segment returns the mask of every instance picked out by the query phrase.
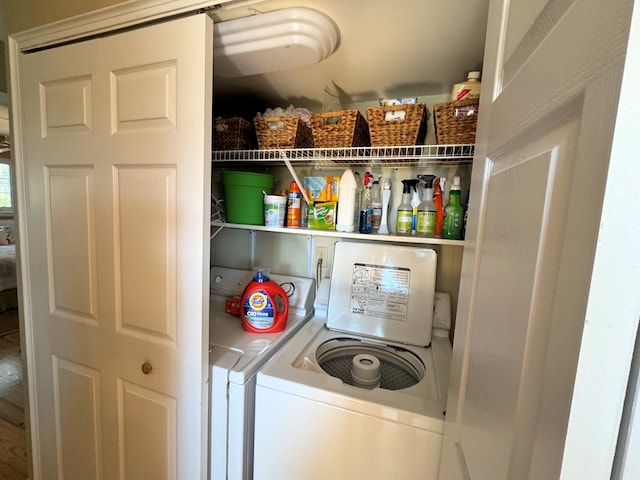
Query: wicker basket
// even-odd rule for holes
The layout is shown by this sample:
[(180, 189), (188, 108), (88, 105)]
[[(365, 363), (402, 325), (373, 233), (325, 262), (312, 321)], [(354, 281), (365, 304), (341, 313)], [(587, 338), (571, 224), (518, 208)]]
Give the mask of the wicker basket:
[(358, 110), (332, 111), (331, 112), (313, 113), (311, 117), (312, 130), (314, 143), (315, 148), (336, 148), (359, 147), (370, 146), (370, 138), (369, 129), (366, 121), (362, 115)]
[(255, 117), (254, 122), (259, 149), (263, 150), (268, 149), (314, 148), (312, 129), (295, 117), (277, 116), (279, 117)]
[(434, 120), (436, 140), (436, 144), (471, 144), (475, 143), (479, 99), (469, 99), (443, 103), (434, 105)]
[(248, 121), (239, 117), (234, 117), (230, 118), (220, 118), (216, 119), (213, 134), (213, 149), (218, 151), (227, 150), (247, 150), (256, 148), (255, 133), (253, 129), (253, 125)]
[[(429, 116), (429, 112), (424, 104), (405, 104), (401, 105), (374, 107), (367, 108), (367, 115), (369, 126), (371, 141), (371, 145), (376, 147), (383, 146), (407, 146), (420, 144), (424, 143), (427, 131), (427, 123)], [(393, 115), (393, 112), (400, 112), (396, 115), (401, 115), (404, 111), (404, 118), (395, 120), (387, 118), (387, 114)]]

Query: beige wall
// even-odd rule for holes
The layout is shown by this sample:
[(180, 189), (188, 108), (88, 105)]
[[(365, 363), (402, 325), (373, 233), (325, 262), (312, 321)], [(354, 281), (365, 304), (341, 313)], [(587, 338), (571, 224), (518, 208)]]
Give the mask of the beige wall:
[(8, 0), (1, 0), (0, 5), (0, 28), (4, 28), (3, 37), (18, 32), (98, 9), (108, 6), (125, 2), (123, 0)]
[(108, 6), (124, 2), (124, 0), (1, 0), (0, 4), (0, 60), (0, 103), (4, 103), (2, 92), (6, 92), (7, 74), (7, 67), (5, 58), (6, 46), (6, 39), (10, 34), (19, 32)]

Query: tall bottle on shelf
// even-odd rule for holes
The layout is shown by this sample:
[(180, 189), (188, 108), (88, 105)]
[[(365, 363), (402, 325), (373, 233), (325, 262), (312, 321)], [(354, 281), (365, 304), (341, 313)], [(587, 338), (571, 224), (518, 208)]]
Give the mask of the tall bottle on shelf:
[(338, 208), (336, 226), (336, 230), (342, 232), (352, 232), (356, 229), (357, 223), (357, 217), (359, 210), (357, 192), (358, 187), (356, 177), (352, 169), (348, 167), (342, 175), (339, 183)]
[(436, 206), (433, 200), (433, 182), (436, 176), (432, 175), (421, 175), (420, 178), (424, 185), (422, 200), (418, 207), (416, 223), (416, 235), (424, 237), (435, 235), (436, 211)]
[(403, 191), (401, 199), (401, 202), (397, 208), (396, 217), (396, 235), (411, 235), (413, 215), (413, 208), (411, 204), (411, 187), (412, 179), (406, 179), (402, 180), (403, 186)]
[(377, 233), (380, 227), (382, 214), (382, 203), (380, 187), (379, 178), (373, 180), (372, 184), (371, 193), (372, 215), (372, 225), (373, 231)]
[(389, 234), (388, 223), (388, 212), (389, 204), (391, 196), (391, 189), (392, 185), (390, 179), (387, 177), (384, 182), (383, 187), (381, 194), (382, 200), (382, 204), (380, 224), (378, 231), (379, 234)]
[(480, 77), (480, 71), (470, 71), (466, 81), (455, 84), (452, 90), (451, 101), (479, 98), (481, 86)]
[(469, 190), (467, 190), (466, 195), (466, 199), (464, 207), (463, 223), (462, 238), (463, 239), (467, 238), (466, 237), (467, 220), (468, 216), (469, 198), (469, 194), (470, 194)]
[(447, 239), (458, 240), (462, 240), (462, 235), (464, 220), (464, 209), (461, 203), (460, 180), (460, 176), (454, 176), (449, 195), (449, 201), (445, 208), (445, 214), (442, 231), (442, 238)]
[(292, 180), (290, 183), (287, 201), (287, 207), (286, 226), (288, 227), (297, 228), (301, 226), (302, 200), (302, 194), (296, 182)]
[(412, 219), (411, 234), (415, 235), (416, 231), (416, 227), (417, 215), (418, 207), (421, 201), (420, 196), (418, 192), (419, 179), (410, 179), (410, 187), (412, 191), (410, 203), (412, 207)]
[(373, 213), (372, 198), (371, 185), (370, 183), (373, 177), (372, 173), (366, 172), (364, 176), (364, 188), (362, 194), (360, 205), (359, 224), (359, 232), (367, 234), (372, 232), (373, 228)]
[(436, 211), (435, 226), (434, 232), (435, 236), (440, 237), (442, 233), (442, 227), (444, 216), (444, 201), (443, 197), (444, 191), (445, 177), (436, 177), (434, 182), (433, 197), (433, 201), (436, 207)]

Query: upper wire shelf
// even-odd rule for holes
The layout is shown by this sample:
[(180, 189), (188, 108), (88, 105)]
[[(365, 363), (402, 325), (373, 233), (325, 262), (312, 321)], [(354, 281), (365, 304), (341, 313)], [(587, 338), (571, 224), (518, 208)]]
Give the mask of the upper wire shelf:
[(382, 147), (319, 148), (278, 149), (264, 150), (212, 151), (212, 162), (217, 163), (261, 162), (265, 164), (281, 164), (286, 158), (291, 164), (306, 165), (311, 165), (317, 168), (342, 167), (346, 164), (353, 166), (367, 167), (377, 165), (391, 167), (404, 167), (438, 165), (468, 165), (472, 163), (474, 152), (474, 145), (470, 144), (463, 145), (425, 145)]

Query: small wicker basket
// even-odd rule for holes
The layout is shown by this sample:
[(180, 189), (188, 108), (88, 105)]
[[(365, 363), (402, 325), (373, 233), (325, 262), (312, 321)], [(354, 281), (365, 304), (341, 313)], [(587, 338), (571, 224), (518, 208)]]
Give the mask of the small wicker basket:
[(434, 105), (434, 121), (436, 140), (436, 144), (471, 144), (475, 143), (479, 99), (472, 99), (441, 103)]
[(358, 110), (332, 111), (331, 112), (313, 113), (311, 117), (312, 130), (314, 143), (315, 148), (337, 148), (360, 147), (370, 146), (370, 137), (368, 125), (365, 119)]
[[(427, 132), (427, 122), (429, 118), (429, 112), (424, 104), (404, 104), (400, 105), (372, 107), (367, 109), (367, 117), (369, 122), (369, 126), (371, 141), (371, 146), (406, 146), (424, 144), (425, 139)], [(392, 116), (404, 117), (400, 119), (389, 119), (388, 114)]]
[(253, 129), (253, 125), (248, 121), (239, 117), (234, 117), (230, 118), (219, 118), (215, 120), (213, 135), (213, 149), (217, 151), (228, 150), (247, 150), (256, 148), (255, 133)]
[(296, 117), (276, 116), (278, 117), (255, 117), (254, 122), (259, 149), (263, 150), (268, 149), (314, 148), (312, 129)]

